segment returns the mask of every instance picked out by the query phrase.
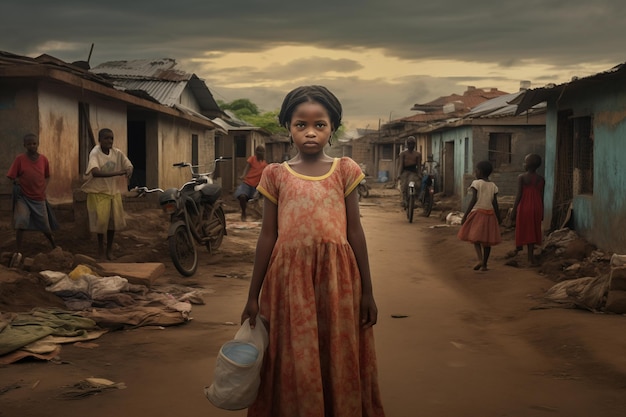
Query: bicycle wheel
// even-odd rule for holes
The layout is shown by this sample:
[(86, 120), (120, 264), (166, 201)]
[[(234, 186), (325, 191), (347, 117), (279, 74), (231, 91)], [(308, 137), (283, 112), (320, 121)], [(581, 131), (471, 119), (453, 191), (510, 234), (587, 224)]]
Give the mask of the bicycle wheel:
[(217, 250), (221, 245), (223, 238), (226, 233), (226, 224), (225, 215), (222, 207), (218, 207), (215, 211), (212, 219), (211, 220), (211, 229), (214, 233), (211, 236), (210, 251)]
[(188, 231), (186, 226), (181, 224), (176, 229), (173, 235), (168, 238), (168, 243), (170, 255), (174, 265), (181, 275), (189, 277), (193, 275), (196, 271), (198, 266), (198, 256), (196, 247), (192, 237)]
[(413, 218), (415, 207), (415, 196), (413, 192), (410, 192), (408, 197), (407, 208), (407, 216), (409, 223), (413, 223)]

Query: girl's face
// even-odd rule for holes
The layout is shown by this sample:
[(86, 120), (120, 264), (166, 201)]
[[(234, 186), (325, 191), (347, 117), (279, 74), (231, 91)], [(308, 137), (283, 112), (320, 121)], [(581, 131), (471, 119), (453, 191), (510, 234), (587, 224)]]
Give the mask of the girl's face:
[(322, 152), (324, 147), (328, 142), (332, 133), (332, 125), (327, 110), (320, 104), (316, 102), (304, 102), (296, 107), (292, 115), (289, 130), (292, 136), (294, 143), (300, 152), (311, 154)]

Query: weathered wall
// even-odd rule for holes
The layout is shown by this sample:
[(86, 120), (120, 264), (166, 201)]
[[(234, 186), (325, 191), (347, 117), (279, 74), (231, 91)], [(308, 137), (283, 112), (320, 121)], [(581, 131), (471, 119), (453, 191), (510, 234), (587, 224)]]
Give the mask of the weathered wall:
[(185, 182), (190, 180), (191, 176), (189, 168), (181, 168), (173, 167), (173, 163), (184, 162), (191, 162), (192, 152), (191, 147), (192, 143), (191, 138), (193, 134), (198, 135), (198, 153), (200, 169), (204, 172), (212, 170), (214, 155), (214, 131), (210, 131), (201, 126), (169, 116), (161, 115), (158, 120), (158, 134), (159, 176), (158, 185), (162, 188), (180, 187)]
[[(12, 80), (9, 82), (3, 81), (2, 89), (3, 103), (0, 107), (0, 119), (3, 139), (8, 146), (0, 157), (0, 167), (6, 172), (17, 153), (23, 152), (22, 138), (25, 133), (32, 132), (38, 135), (40, 142), (39, 151), (50, 160), (51, 177), (47, 192), (48, 199), (53, 204), (72, 203), (74, 190), (83, 183), (83, 173), (79, 172), (78, 155), (79, 142), (78, 133), (79, 101), (89, 103), (91, 120), (96, 136), (98, 127), (112, 127), (116, 135), (115, 146), (125, 150), (126, 146), (126, 123), (125, 106), (120, 105), (116, 106), (109, 101), (104, 101), (92, 95), (84, 94), (77, 89), (43, 81), (37, 83)], [(2, 181), (3, 187), (0, 192), (6, 202), (11, 192), (7, 181)], [(4, 203), (2, 209), (8, 209)]]
[[(511, 135), (511, 163), (497, 167), (489, 178), (498, 185), (501, 198), (514, 197), (517, 191), (517, 176), (523, 172), (523, 162), (526, 155), (530, 153), (538, 153), (543, 159), (545, 152), (545, 127), (533, 125), (497, 125), (465, 125), (443, 131), (433, 132), (432, 137), (432, 147), (435, 160), (440, 163), (440, 171), (444, 176), (446, 172), (453, 172), (453, 193), (461, 198), (463, 210), (468, 206), (467, 189), (474, 177), (474, 168), (478, 162), (489, 159), (489, 139), (491, 133), (507, 133)], [(445, 154), (445, 142), (454, 143), (454, 154), (451, 158)], [(445, 161), (452, 161), (454, 168), (450, 169), (445, 167)], [(543, 175), (543, 165), (538, 172)], [(448, 177), (443, 181), (451, 181)]]
[(549, 103), (546, 155), (546, 196), (545, 217), (551, 218), (554, 202), (552, 197), (555, 187), (555, 164), (557, 152), (557, 111), (571, 109), (574, 115), (593, 115), (593, 136), (594, 140), (593, 169), (593, 194), (574, 195), (572, 217), (574, 229), (592, 243), (602, 249), (626, 254), (626, 178), (626, 170), (623, 163), (626, 157), (626, 92), (612, 85), (606, 85), (595, 85), (593, 90), (577, 90), (576, 94), (566, 95), (559, 103), (558, 110), (554, 103)]
[(5, 176), (16, 156), (25, 151), (23, 144), (24, 134), (31, 133), (39, 134), (39, 125), (37, 91), (36, 83), (24, 81), (10, 81), (0, 79), (0, 143), (2, 147), (0, 154), (0, 169), (2, 173), (0, 181), (0, 211), (10, 210), (11, 202), (11, 183)]
[(357, 140), (351, 142), (352, 146), (352, 159), (356, 161), (357, 163), (364, 164), (366, 168), (366, 173), (370, 176), (376, 176), (375, 169), (375, 164), (373, 158), (373, 147), (369, 140)]
[[(498, 185), (500, 196), (515, 196), (517, 192), (517, 181), (518, 175), (524, 172), (523, 165), (525, 156), (531, 153), (535, 153), (541, 156), (542, 160), (545, 159), (545, 126), (482, 126), (474, 128), (473, 141), (474, 147), (472, 158), (474, 167), (480, 160), (488, 160), (488, 155), (489, 137), (491, 133), (506, 133), (511, 134), (511, 163), (495, 169), (490, 179)], [(543, 163), (537, 172), (541, 175), (545, 175)]]

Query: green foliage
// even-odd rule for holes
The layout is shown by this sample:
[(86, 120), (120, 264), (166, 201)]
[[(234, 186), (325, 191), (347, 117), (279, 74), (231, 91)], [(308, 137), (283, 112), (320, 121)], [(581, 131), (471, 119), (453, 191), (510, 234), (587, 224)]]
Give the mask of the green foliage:
[(261, 112), (256, 104), (252, 103), (249, 99), (236, 99), (229, 103), (226, 103), (218, 100), (218, 104), (222, 110), (228, 110), (235, 114), (236, 117), (248, 123), (253, 126), (263, 128), (272, 133), (272, 134), (281, 133), (286, 133), (286, 130), (278, 125), (278, 110), (267, 112)]
[(287, 131), (278, 124), (278, 110), (270, 112), (265, 112), (258, 115), (252, 115), (248, 117), (240, 117), (245, 121), (255, 126), (263, 128), (274, 134), (279, 133), (286, 133)]
[(236, 114), (239, 118), (241, 114), (242, 115), (258, 115), (259, 111), (258, 106), (250, 101), (251, 100), (244, 98), (236, 99), (229, 103), (227, 103), (220, 101), (218, 103), (223, 110), (229, 110)]

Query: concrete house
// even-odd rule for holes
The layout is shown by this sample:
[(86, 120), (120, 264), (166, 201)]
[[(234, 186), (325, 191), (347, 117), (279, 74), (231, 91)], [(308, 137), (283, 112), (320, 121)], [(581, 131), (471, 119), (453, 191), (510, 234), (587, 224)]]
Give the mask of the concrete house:
[[(189, 175), (174, 171), (172, 163), (197, 159), (200, 164), (213, 159), (213, 138), (217, 126), (209, 119), (221, 113), (204, 84), (196, 77), (189, 77), (180, 89), (179, 102), (165, 105), (154, 98), (160, 90), (152, 91), (147, 86), (158, 86), (144, 79), (138, 82), (144, 89), (114, 84), (111, 79), (88, 70), (85, 62), (69, 64), (48, 55), (31, 58), (0, 51), (0, 136), (4, 151), (0, 156), (0, 168), (6, 173), (16, 154), (23, 152), (22, 137), (31, 131), (40, 137), (40, 152), (46, 155), (50, 161), (52, 174), (48, 189), (48, 198), (53, 205), (72, 204), (75, 192), (82, 185), (89, 152), (97, 141), (97, 131), (107, 126), (115, 132), (115, 146), (126, 152), (136, 167), (137, 175), (132, 179), (141, 185), (167, 187), (179, 185)], [(0, 194), (1, 209), (9, 211), (11, 198), (10, 184), (6, 181), (1, 183)], [(195, 103), (204, 102), (204, 107)]]
[(524, 92), (502, 95), (473, 107), (463, 118), (449, 120), (421, 128), (419, 133), (430, 134), (431, 151), (435, 161), (439, 162), (440, 190), (446, 194), (457, 196), (461, 199), (463, 210), (468, 202), (466, 198), (467, 188), (474, 178), (474, 167), (480, 160), (488, 160), (493, 164), (494, 171), (490, 177), (498, 186), (500, 199), (506, 202), (506, 197), (513, 199), (517, 191), (517, 177), (523, 170), (523, 160), (528, 153), (536, 153), (544, 157), (545, 126), (545, 105), (539, 104), (516, 116), (517, 106), (508, 103)]
[(424, 160), (429, 155), (434, 155), (429, 128), (445, 121), (460, 119), (470, 111), (475, 106), (488, 100), (507, 94), (495, 88), (481, 89), (470, 86), (462, 95), (456, 94), (441, 97), (428, 103), (414, 105), (411, 110), (419, 113), (411, 116), (391, 121), (381, 126), (379, 137), (372, 142), (374, 147), (373, 154), (375, 169), (380, 173), (387, 173), (389, 178), (396, 178), (397, 155), (405, 148), (406, 137), (413, 135), (416, 139), (416, 149), (422, 153)]
[(626, 153), (626, 64), (620, 64), (607, 71), (561, 84), (526, 91), (516, 102), (518, 106), (517, 113), (521, 113), (540, 102), (547, 101), (545, 164), (544, 170), (546, 179), (544, 225), (545, 229), (555, 230), (567, 225), (589, 241), (602, 249), (626, 254), (626, 171), (624, 164)]
[(327, 154), (333, 157), (350, 157), (359, 164), (367, 175), (371, 176), (375, 175), (372, 141), (378, 138), (378, 130), (357, 128), (345, 131), (341, 138), (334, 141), (333, 145), (327, 148)]

